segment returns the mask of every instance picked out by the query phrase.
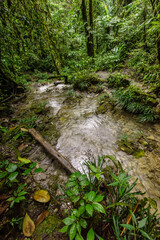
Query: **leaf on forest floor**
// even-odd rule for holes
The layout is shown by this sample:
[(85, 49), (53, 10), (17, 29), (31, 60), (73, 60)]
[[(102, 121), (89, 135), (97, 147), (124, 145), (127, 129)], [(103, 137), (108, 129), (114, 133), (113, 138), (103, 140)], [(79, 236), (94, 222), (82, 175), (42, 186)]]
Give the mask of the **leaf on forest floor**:
[(19, 156), (18, 155), (18, 160), (23, 163), (26, 164), (31, 163), (31, 160), (27, 159), (28, 158), (23, 158)]
[(49, 211), (47, 210), (45, 211), (43, 211), (37, 218), (36, 223), (36, 227), (42, 223), (49, 214)]
[(27, 237), (33, 236), (32, 235), (35, 229), (35, 224), (34, 223), (27, 213), (26, 214), (23, 221), (23, 234)]
[(36, 201), (44, 203), (46, 203), (50, 201), (50, 196), (48, 192), (49, 191), (43, 190), (39, 190), (35, 192), (33, 197)]
[(21, 151), (27, 147), (28, 147), (28, 144), (22, 143), (23, 144), (19, 145), (18, 150)]

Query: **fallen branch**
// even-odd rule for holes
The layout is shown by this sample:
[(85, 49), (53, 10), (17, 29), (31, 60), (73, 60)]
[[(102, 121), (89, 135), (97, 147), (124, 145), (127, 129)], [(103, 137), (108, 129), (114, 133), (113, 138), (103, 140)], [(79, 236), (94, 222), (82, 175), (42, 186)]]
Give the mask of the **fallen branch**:
[(27, 131), (43, 146), (54, 158), (55, 159), (66, 169), (71, 173), (73, 173), (77, 171), (62, 155), (54, 149), (52, 145), (45, 140), (34, 128), (30, 129)]

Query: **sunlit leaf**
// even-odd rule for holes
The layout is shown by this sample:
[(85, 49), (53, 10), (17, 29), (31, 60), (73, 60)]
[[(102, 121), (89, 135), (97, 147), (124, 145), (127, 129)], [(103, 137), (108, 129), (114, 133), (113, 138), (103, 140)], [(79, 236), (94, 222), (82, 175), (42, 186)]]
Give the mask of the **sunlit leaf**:
[(93, 228), (91, 228), (87, 234), (87, 240), (94, 240), (95, 238), (95, 234)]
[(43, 190), (39, 190), (35, 192), (33, 197), (36, 201), (44, 203), (46, 203), (50, 201), (50, 196), (48, 192), (49, 191)]
[(18, 160), (23, 163), (26, 164), (31, 163), (31, 160), (27, 159), (28, 158), (23, 158), (19, 156), (18, 155)]

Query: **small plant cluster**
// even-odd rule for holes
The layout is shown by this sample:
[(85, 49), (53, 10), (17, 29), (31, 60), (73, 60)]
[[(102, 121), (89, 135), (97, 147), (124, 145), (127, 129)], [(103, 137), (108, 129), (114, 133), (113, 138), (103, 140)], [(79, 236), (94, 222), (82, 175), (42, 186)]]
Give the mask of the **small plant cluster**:
[(41, 168), (35, 168), (36, 166), (36, 162), (30, 163), (28, 166), (29, 160), (28, 159), (19, 157), (19, 159), (23, 162), (19, 162), (13, 163), (8, 160), (5, 160), (0, 163), (0, 182), (2, 183), (3, 189), (7, 188), (11, 188), (12, 190), (12, 196), (6, 200), (10, 202), (10, 207), (13, 207), (14, 204), (24, 200), (26, 199), (25, 196), (28, 192), (25, 190), (23, 189), (26, 189), (26, 184), (19, 184), (19, 183), (22, 178), (22, 177), (26, 176), (31, 173), (32, 169), (35, 173), (37, 172), (41, 172), (44, 170)]
[[(160, 233), (159, 220), (156, 209), (154, 213), (151, 213), (151, 203), (154, 208), (156, 208), (156, 203), (154, 200), (150, 201), (146, 198), (141, 201), (137, 199), (136, 195), (142, 195), (142, 192), (133, 192), (133, 188), (135, 187), (137, 180), (131, 184), (129, 183), (130, 177), (124, 171), (120, 163), (112, 156), (105, 156), (93, 162), (86, 162), (85, 164), (88, 170), (88, 175), (77, 172), (71, 175), (64, 189), (60, 188), (64, 193), (64, 198), (66, 198), (72, 203), (72, 208), (69, 213), (69, 215), (62, 221), (65, 225), (61, 230), (62, 233), (68, 234), (70, 240), (92, 240), (96, 239), (100, 240), (107, 239), (128, 240), (137, 239), (135, 240), (147, 239), (152, 240), (159, 239)], [(103, 169), (104, 159), (109, 158), (113, 164)]]
[(115, 90), (113, 96), (114, 101), (115, 99), (116, 104), (118, 104), (122, 109), (127, 110), (127, 111), (138, 115), (139, 120), (142, 122), (152, 122), (157, 119), (158, 116), (156, 114), (154, 108), (156, 106), (157, 102), (157, 100), (147, 94), (143, 93), (140, 92), (138, 88), (131, 86), (127, 87), (129, 88), (123, 89), (125, 88), (120, 88)]
[(129, 80), (127, 78), (128, 76), (127, 75), (123, 75), (119, 73), (111, 73), (113, 74), (109, 74), (111, 75), (106, 79), (109, 87), (114, 88), (118, 88), (123, 87), (125, 88), (129, 86), (130, 84)]
[(94, 75), (90, 73), (86, 72), (78, 74), (77, 74), (72, 81), (73, 85), (74, 90), (75, 89), (80, 89), (78, 90), (83, 91), (88, 90), (88, 88), (92, 85), (98, 84), (100, 81), (100, 79), (99, 79)]

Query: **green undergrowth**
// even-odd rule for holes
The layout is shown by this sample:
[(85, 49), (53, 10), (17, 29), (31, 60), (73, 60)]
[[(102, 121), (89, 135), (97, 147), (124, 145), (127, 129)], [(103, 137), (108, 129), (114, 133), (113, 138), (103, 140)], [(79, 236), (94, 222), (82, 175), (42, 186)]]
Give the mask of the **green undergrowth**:
[(129, 86), (130, 84), (129, 77), (128, 75), (124, 75), (120, 73), (116, 72), (111, 74), (107, 77), (106, 81), (107, 79), (107, 83), (110, 88), (118, 88), (123, 87), (125, 88)]
[[(155, 199), (146, 198), (138, 199), (138, 195), (144, 195), (140, 192), (134, 192), (134, 187), (136, 186), (137, 180), (131, 182), (131, 177), (124, 171), (120, 163), (112, 156), (104, 156), (102, 157), (98, 157), (98, 160), (90, 161), (85, 163), (87, 174), (81, 174), (80, 172), (76, 172), (70, 176), (64, 188), (60, 187), (63, 193), (62, 198), (66, 199), (67, 202), (70, 202), (70, 209), (68, 209), (68, 216), (63, 219), (64, 226), (60, 231), (68, 235), (70, 240), (93, 240), (97, 239), (102, 240), (139, 240), (143, 239), (158, 240), (160, 236), (160, 219), (157, 212)], [(109, 159), (111, 162), (104, 167), (105, 159)]]
[(128, 111), (129, 112), (137, 115), (139, 120), (142, 122), (151, 122), (155, 121), (158, 117), (155, 111), (155, 108), (158, 103), (156, 98), (155, 97), (148, 94), (140, 91), (139, 88), (131, 86), (129, 86), (129, 87), (125, 89), (123, 88), (116, 89), (113, 94), (113, 98), (116, 104), (121, 108)]
[(80, 72), (82, 73), (75, 74), (70, 81), (73, 85), (73, 88), (82, 91), (88, 90), (91, 85), (94, 85), (102, 83), (103, 81), (97, 77), (93, 74), (88, 72)]

